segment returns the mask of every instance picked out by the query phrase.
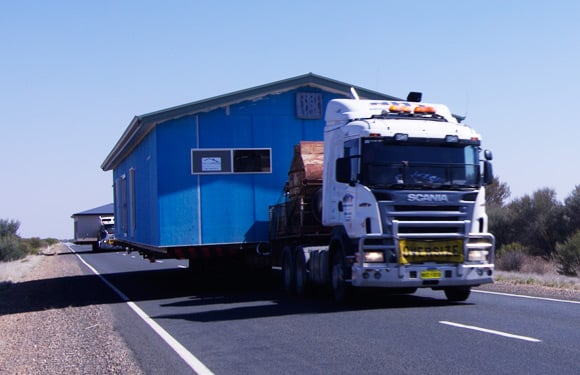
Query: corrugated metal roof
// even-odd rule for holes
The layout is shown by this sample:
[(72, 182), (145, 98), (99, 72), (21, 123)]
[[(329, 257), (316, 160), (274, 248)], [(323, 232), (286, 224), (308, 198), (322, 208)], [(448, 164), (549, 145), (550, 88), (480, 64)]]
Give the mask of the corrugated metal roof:
[(126, 130), (103, 162), (101, 168), (106, 171), (111, 170), (123, 160), (145, 137), (157, 124), (186, 116), (208, 111), (249, 100), (253, 100), (268, 95), (286, 92), (299, 87), (315, 87), (349, 96), (351, 87), (355, 88), (361, 98), (367, 99), (390, 100), (401, 100), (401, 99), (353, 85), (310, 73), (303, 75), (263, 85), (174, 107), (134, 117)]
[(113, 215), (114, 213), (114, 207), (113, 203), (110, 203), (105, 205), (94, 208), (84, 211), (73, 214), (72, 216), (76, 216), (95, 215)]

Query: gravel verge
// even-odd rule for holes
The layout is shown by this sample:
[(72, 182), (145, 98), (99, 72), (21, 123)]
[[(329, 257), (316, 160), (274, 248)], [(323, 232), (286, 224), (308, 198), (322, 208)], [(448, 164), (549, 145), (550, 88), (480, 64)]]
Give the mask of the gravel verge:
[[(0, 264), (0, 374), (143, 374), (123, 339), (115, 329), (115, 319), (109, 307), (105, 304), (82, 303), (78, 306), (67, 306), (67, 288), (57, 288), (69, 284), (83, 275), (78, 260), (64, 244), (57, 244), (41, 255), (32, 256), (20, 261)], [(55, 290), (49, 290), (50, 286), (55, 286)], [(50, 305), (54, 299), (54, 306)]]

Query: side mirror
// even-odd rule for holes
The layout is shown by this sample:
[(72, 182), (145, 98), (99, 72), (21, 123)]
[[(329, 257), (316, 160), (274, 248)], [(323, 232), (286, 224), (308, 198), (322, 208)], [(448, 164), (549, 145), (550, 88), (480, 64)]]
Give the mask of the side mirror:
[(351, 183), (351, 163), (349, 158), (340, 158), (336, 160), (336, 180), (337, 182), (346, 183)]
[(485, 159), (489, 161), (493, 160), (493, 155), (491, 151), (486, 149), (485, 151), (484, 149), (484, 155)]
[(484, 176), (484, 184), (487, 185), (492, 184), (494, 179), (493, 172), (492, 164), (488, 161), (484, 161), (483, 168), (485, 169), (483, 170)]

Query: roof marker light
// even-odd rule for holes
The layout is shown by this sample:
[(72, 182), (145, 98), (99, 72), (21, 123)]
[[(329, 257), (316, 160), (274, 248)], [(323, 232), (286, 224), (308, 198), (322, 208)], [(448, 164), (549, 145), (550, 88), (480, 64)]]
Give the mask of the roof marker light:
[(396, 113), (409, 113), (411, 112), (411, 108), (409, 106), (402, 104), (391, 104), (388, 109), (389, 109), (389, 112)]
[(436, 112), (435, 108), (431, 106), (418, 106), (414, 108), (414, 113), (419, 114), (435, 114)]

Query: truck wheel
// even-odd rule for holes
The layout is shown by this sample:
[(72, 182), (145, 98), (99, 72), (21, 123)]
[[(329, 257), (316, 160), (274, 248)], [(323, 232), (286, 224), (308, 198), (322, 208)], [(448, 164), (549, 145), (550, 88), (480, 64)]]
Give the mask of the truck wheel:
[(469, 297), (471, 288), (469, 287), (454, 287), (452, 288), (448, 288), (444, 289), (444, 292), (448, 300), (454, 302), (460, 302), (465, 301)]
[(92, 245), (92, 251), (94, 252), (99, 251), (100, 247), (98, 242), (93, 242)]
[(346, 282), (345, 278), (344, 261), (344, 257), (342, 251), (336, 251), (333, 255), (331, 273), (331, 282), (334, 300), (337, 303), (341, 304), (345, 304), (349, 302), (351, 295), (351, 286)]
[(308, 286), (308, 275), (306, 267), (306, 263), (304, 251), (301, 247), (297, 247), (295, 256), (295, 260), (294, 264), (295, 268), (295, 287), (296, 295), (300, 296), (304, 296), (306, 294)]
[(282, 269), (283, 283), (285, 291), (289, 294), (294, 294), (296, 285), (295, 282), (295, 264), (293, 254), (293, 249), (287, 245), (283, 250), (282, 255)]

